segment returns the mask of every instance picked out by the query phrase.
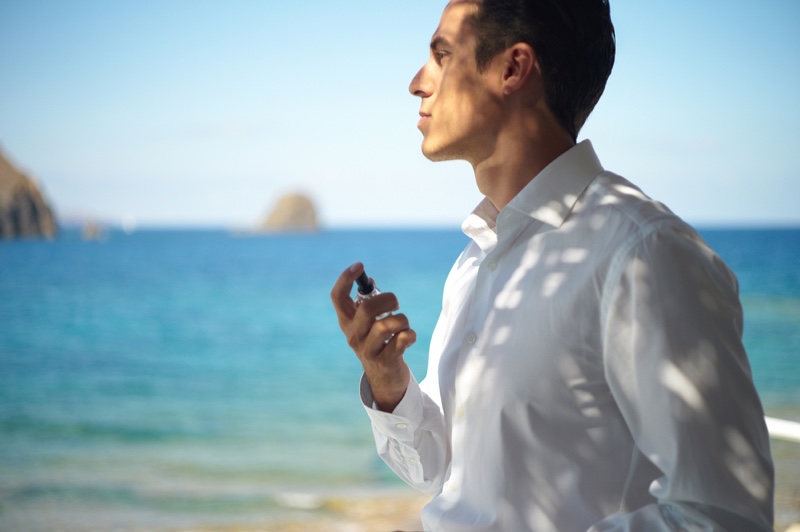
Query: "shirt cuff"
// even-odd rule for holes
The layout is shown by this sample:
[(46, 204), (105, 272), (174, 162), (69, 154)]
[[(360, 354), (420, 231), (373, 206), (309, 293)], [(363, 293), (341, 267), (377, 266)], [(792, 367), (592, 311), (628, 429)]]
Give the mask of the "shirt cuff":
[(374, 427), (388, 438), (403, 441), (413, 441), (415, 429), (421, 425), (423, 408), (422, 393), (415, 378), (411, 375), (405, 395), (391, 414), (377, 409), (371, 389), (365, 375), (362, 375), (360, 386), (361, 399), (366, 411), (370, 418)]

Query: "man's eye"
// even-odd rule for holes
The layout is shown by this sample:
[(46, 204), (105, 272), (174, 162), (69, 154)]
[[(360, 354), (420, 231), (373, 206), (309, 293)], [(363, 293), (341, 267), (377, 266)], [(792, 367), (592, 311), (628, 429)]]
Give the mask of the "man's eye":
[(448, 54), (444, 52), (439, 51), (434, 53), (434, 58), (436, 62), (436, 63), (441, 65), (443, 60)]

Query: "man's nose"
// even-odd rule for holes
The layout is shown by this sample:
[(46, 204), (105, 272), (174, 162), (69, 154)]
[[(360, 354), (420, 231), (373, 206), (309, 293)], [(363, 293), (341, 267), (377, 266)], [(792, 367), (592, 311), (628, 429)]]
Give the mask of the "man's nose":
[(430, 79), (426, 74), (426, 70), (427, 64), (416, 73), (409, 86), (409, 92), (414, 96), (425, 98), (431, 96), (433, 89)]

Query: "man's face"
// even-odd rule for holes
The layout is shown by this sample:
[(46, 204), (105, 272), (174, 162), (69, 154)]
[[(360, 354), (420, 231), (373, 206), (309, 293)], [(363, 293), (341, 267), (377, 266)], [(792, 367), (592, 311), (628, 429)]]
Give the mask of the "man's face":
[(443, 160), (464, 159), (475, 165), (492, 151), (501, 110), (497, 66), (493, 61), (483, 74), (478, 72), (475, 54), (477, 38), (467, 18), (479, 8), (479, 0), (451, 0), (444, 10), (440, 23), (431, 41), (430, 57), (411, 82), (409, 90), (413, 95), (421, 97), (420, 118), (418, 126), (424, 137), (422, 148), (424, 155), (431, 160)]

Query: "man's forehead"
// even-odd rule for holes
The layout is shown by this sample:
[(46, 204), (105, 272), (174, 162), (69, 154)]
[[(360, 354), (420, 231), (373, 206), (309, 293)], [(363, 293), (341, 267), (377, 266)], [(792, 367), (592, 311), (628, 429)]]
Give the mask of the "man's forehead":
[(476, 12), (481, 3), (481, 0), (450, 0), (444, 9), (439, 25), (434, 34), (432, 41), (442, 38), (449, 40), (453, 40), (463, 36), (462, 31), (466, 17)]

